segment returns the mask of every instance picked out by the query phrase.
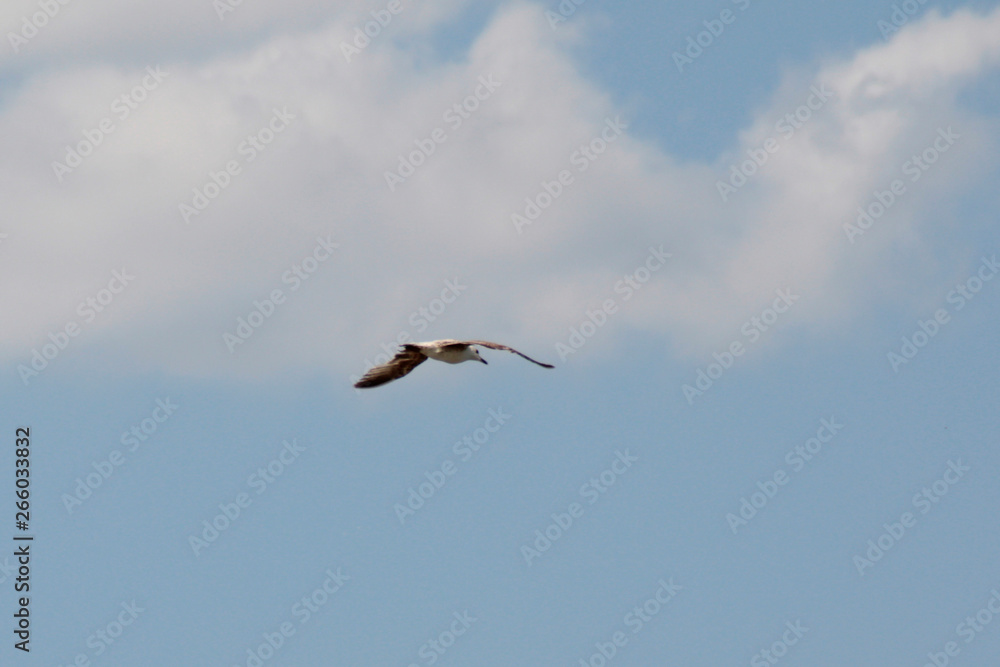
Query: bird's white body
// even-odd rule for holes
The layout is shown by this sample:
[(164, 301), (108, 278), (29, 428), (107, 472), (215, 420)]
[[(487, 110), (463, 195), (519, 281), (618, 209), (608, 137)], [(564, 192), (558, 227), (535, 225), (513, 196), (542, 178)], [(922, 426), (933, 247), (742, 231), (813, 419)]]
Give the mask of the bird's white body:
[(470, 345), (464, 346), (456, 346), (459, 341), (448, 339), (434, 341), (411, 343), (414, 347), (418, 348), (422, 354), (432, 359), (452, 364), (456, 364), (466, 361), (478, 361), (486, 363), (481, 357), (476, 349)]

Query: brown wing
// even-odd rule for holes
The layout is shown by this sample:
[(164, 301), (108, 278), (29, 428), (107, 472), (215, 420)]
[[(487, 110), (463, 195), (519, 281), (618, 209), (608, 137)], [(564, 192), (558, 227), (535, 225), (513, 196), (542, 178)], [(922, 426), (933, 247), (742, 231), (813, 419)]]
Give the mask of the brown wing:
[(515, 349), (508, 346), (492, 342), (479, 340), (469, 340), (461, 342), (468, 345), (475, 345), (485, 347), (491, 349), (508, 351), (516, 354), (529, 361), (546, 368), (554, 368), (554, 366), (552, 365), (540, 362), (526, 355)]
[(393, 359), (386, 363), (372, 368), (353, 386), (357, 388), (365, 388), (378, 386), (402, 377), (410, 372), (428, 358), (418, 351), (411, 349), (403, 349)]

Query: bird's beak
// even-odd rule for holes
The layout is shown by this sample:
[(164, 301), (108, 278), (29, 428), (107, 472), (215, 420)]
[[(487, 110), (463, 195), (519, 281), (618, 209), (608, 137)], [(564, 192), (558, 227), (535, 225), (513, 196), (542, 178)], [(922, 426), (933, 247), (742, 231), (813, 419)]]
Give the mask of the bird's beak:
[(482, 363), (487, 364), (487, 361), (484, 359), (481, 358), (479, 359)]

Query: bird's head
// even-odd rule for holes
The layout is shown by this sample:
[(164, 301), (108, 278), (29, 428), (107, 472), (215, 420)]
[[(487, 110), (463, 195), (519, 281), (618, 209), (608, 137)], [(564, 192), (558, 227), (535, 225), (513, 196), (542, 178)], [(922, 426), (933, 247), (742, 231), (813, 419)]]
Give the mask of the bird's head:
[(468, 351), (469, 349), (470, 359), (479, 361), (485, 364), (487, 364), (486, 360), (481, 357), (478, 351), (478, 349), (472, 346), (469, 346)]

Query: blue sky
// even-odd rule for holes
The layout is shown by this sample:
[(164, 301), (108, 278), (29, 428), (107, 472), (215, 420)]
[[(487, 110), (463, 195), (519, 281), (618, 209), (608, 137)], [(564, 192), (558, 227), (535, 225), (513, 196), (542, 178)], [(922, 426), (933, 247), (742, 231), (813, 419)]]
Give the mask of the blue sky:
[[(1000, 10), (995, 3), (686, 3), (583, 3), (558, 22), (559, 3), (287, 3), (279, 7), (184, 2), (159, 10), (109, 0), (61, 6), (33, 32), (36, 2), (9, 2), (0, 13), (5, 43), (0, 51), (0, 266), (3, 474), (12, 539), (16, 427), (31, 427), (30, 654), (14, 649), (14, 540), (0, 557), (5, 664), (86, 665), (864, 665), (992, 665), (1000, 651), (997, 413), (998, 233)], [(557, 367), (546, 371), (502, 351), (482, 351), (490, 365), (427, 363), (399, 382), (358, 392), (351, 382), (401, 340), (497, 339)], [(905, 4), (913, 12), (897, 32), (883, 28)]]

